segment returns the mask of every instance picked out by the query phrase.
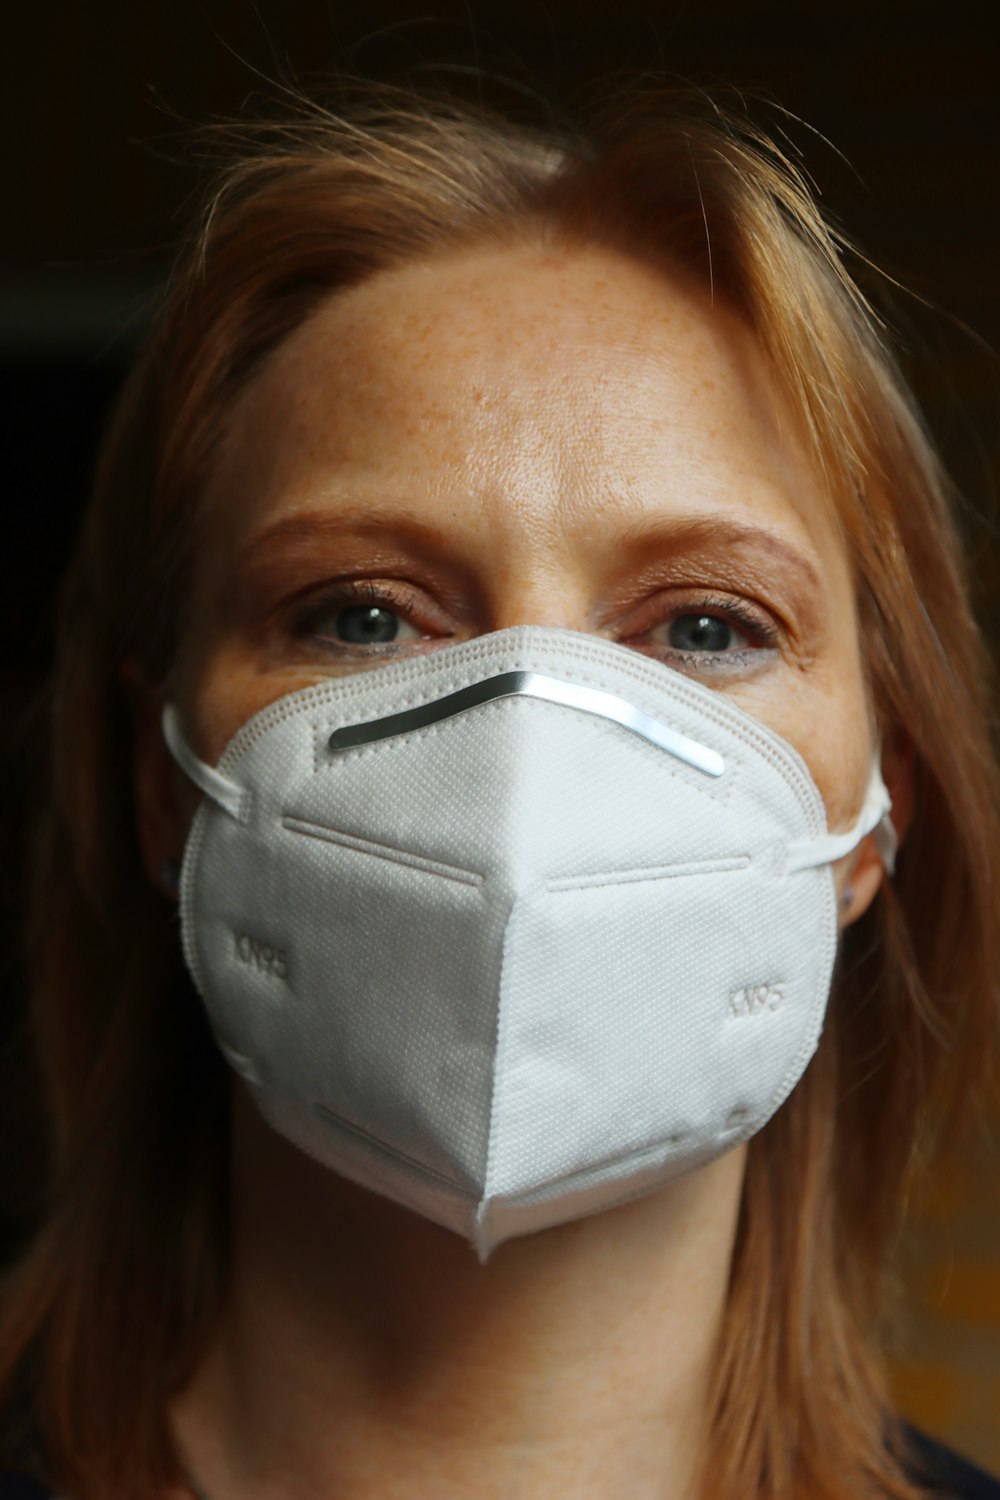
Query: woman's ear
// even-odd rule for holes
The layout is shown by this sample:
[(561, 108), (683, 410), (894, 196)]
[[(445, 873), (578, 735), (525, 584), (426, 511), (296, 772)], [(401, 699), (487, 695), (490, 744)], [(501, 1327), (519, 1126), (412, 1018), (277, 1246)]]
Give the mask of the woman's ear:
[[(915, 769), (915, 755), (911, 738), (902, 730), (895, 730), (883, 740), (881, 758), (882, 776), (891, 800), (890, 818), (896, 833), (897, 849), (902, 847), (912, 818), (914, 799)], [(868, 834), (848, 861), (848, 871), (840, 887), (839, 908), (839, 924), (842, 929), (857, 920), (869, 907), (884, 879), (889, 878), (873, 834)]]
[(176, 900), (179, 869), (188, 828), (200, 797), (180, 771), (169, 752), (162, 731), (162, 714), (168, 695), (164, 685), (149, 682), (133, 657), (122, 663), (120, 675), (128, 696), (132, 727), (134, 808), (139, 841), (146, 873), (152, 884), (171, 900)]

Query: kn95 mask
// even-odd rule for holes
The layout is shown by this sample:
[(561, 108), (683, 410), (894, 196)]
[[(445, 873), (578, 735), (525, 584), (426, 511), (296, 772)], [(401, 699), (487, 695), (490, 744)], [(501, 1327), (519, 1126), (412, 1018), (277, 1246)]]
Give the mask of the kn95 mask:
[(828, 833), (822, 800), (799, 754), (721, 694), (625, 647), (576, 632), (521, 626), (312, 686), (274, 702), (242, 726), (213, 768), (194, 757), (168, 707), (163, 729), (176, 760), (205, 795), (189, 834), (180, 881), (183, 951), (222, 1050), (275, 1130), (336, 1172), (470, 1239), (483, 1260), (499, 1242), (629, 1200), (707, 1162), (759, 1131), (796, 1085), (818, 1043), (838, 937), (832, 864), (873, 831), (888, 868), (895, 852), (888, 798), (876, 763), (862, 811), (848, 832)]

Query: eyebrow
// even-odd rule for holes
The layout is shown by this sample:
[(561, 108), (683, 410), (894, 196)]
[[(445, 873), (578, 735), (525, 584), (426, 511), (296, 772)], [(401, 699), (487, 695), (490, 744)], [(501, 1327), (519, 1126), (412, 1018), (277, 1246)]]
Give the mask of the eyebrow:
[[(822, 628), (825, 620), (827, 591), (820, 569), (800, 546), (768, 527), (719, 517), (678, 516), (653, 516), (624, 528), (615, 546), (623, 572), (627, 568), (648, 572), (652, 580), (662, 573), (664, 553), (678, 561), (710, 551), (719, 556), (733, 550), (743, 566), (756, 562), (780, 569), (797, 600), (802, 617), (813, 633)], [(256, 573), (267, 573), (269, 563), (280, 558), (282, 568), (298, 554), (305, 561), (318, 543), (342, 542), (347, 536), (383, 542), (387, 553), (406, 551), (453, 556), (453, 542), (444, 530), (415, 516), (409, 509), (368, 501), (330, 510), (305, 510), (268, 524), (245, 543), (237, 561), (237, 576), (245, 582)]]
[(824, 583), (819, 570), (806, 552), (780, 534), (766, 527), (718, 518), (707, 517), (700, 519), (666, 518), (629, 529), (622, 538), (623, 552), (633, 558), (656, 546), (681, 554), (707, 547), (715, 549), (732, 548), (755, 552), (764, 559), (772, 560), (795, 574), (799, 587), (815, 596), (823, 594)]
[(425, 547), (443, 546), (445, 538), (438, 528), (418, 519), (408, 512), (396, 509), (380, 510), (367, 507), (339, 509), (334, 513), (323, 511), (307, 511), (283, 518), (265, 527), (250, 538), (240, 551), (239, 566), (252, 568), (273, 550), (311, 546), (319, 539), (336, 540), (348, 533), (392, 537), (402, 536)]
[[(621, 537), (622, 552), (634, 555), (657, 545), (684, 552), (705, 545), (750, 546), (797, 570), (807, 588), (822, 589), (822, 580), (815, 565), (800, 548), (769, 528), (714, 518), (693, 519), (680, 517), (657, 519), (628, 528)], [(259, 555), (281, 545), (313, 543), (320, 536), (335, 539), (349, 532), (379, 535), (402, 535), (428, 545), (442, 545), (447, 540), (440, 529), (402, 509), (374, 509), (368, 505), (335, 511), (306, 511), (275, 521), (251, 537), (241, 551), (240, 562), (254, 562)]]

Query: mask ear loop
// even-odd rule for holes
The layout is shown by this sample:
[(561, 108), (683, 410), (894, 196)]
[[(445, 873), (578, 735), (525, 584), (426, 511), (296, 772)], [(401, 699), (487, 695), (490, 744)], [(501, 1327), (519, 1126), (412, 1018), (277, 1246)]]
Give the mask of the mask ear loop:
[(853, 826), (845, 832), (816, 839), (794, 840), (787, 846), (784, 867), (785, 873), (793, 873), (831, 863), (852, 852), (867, 834), (873, 833), (877, 851), (889, 877), (894, 874), (898, 842), (896, 832), (890, 817), (891, 799), (882, 777), (878, 755), (876, 754), (863, 806)]
[(175, 761), (191, 782), (205, 795), (238, 821), (245, 821), (250, 795), (242, 788), (199, 759), (190, 748), (180, 728), (179, 720), (174, 704), (164, 706), (161, 723), (165, 741)]

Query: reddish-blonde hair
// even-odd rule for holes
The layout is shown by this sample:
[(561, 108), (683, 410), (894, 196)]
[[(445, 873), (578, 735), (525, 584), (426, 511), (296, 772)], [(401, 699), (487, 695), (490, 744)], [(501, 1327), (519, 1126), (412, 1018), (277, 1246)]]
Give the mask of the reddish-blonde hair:
[(173, 911), (143, 876), (131, 802), (131, 740), (121, 663), (131, 659), (151, 682), (168, 673), (179, 632), (195, 510), (232, 402), (271, 351), (330, 293), (396, 263), (477, 239), (549, 237), (606, 244), (698, 277), (743, 310), (802, 426), (852, 558), (872, 707), (884, 739), (908, 742), (916, 760), (916, 811), (895, 879), (844, 939), (823, 1040), (803, 1082), (751, 1145), (716, 1380), (704, 1494), (712, 1500), (910, 1500), (919, 1492), (904, 1476), (880, 1352), (885, 1260), (927, 1116), (949, 1118), (982, 1080), (995, 1037), (997, 797), (988, 729), (987, 666), (973, 619), (947, 485), (883, 337), (795, 165), (752, 125), (703, 96), (653, 88), (618, 102), (584, 137), (559, 138), (477, 113), (394, 93), (371, 94), (339, 116), (297, 99), (277, 123), (236, 132), (240, 148), (218, 176), (198, 233), (180, 266), (155, 335), (121, 396), (64, 596), (51, 702), (51, 777), (35, 851), (30, 927), (33, 1015), (51, 1125), (51, 1184), (36, 1233), (6, 1280), (0, 1305), (0, 1381), (12, 1457), (16, 1438), (75, 1500), (153, 1500), (178, 1473), (165, 1409), (196, 1363), (225, 1284), (227, 1076), (181, 964)]

